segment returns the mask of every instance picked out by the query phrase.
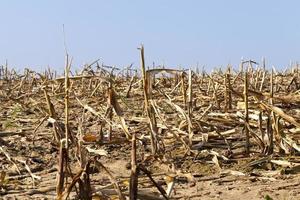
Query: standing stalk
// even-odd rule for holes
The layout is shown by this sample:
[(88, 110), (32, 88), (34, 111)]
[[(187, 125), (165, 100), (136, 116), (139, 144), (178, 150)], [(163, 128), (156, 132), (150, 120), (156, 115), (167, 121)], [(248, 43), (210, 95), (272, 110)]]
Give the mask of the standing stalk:
[(248, 102), (248, 70), (246, 70), (245, 73), (245, 78), (244, 91), (244, 95), (245, 111), (245, 128), (244, 126), (246, 138), (246, 143), (245, 148), (246, 146), (246, 154), (249, 155), (250, 149), (249, 131), (248, 129), (249, 119)]
[(150, 132), (151, 146), (152, 154), (155, 155), (157, 150), (157, 138), (156, 140), (157, 132), (157, 128), (156, 121), (155, 117), (154, 112), (151, 111), (154, 109), (150, 109), (153, 107), (149, 107), (149, 103), (148, 102), (149, 98), (148, 93), (148, 85), (149, 87), (148, 80), (149, 76), (147, 75), (145, 67), (144, 50), (143, 44), (140, 49), (141, 57), (141, 64), (143, 80), (144, 99), (144, 103), (148, 118), (149, 124), (150, 124), (151, 134)]
[(65, 76), (65, 130), (66, 148), (68, 149), (69, 131), (69, 99), (69, 84), (70, 84), (69, 80), (69, 76), (70, 66), (68, 54), (66, 56)]
[(70, 64), (68, 54), (66, 56), (65, 75), (65, 138), (60, 140), (60, 146), (59, 161), (58, 165), (57, 182), (56, 190), (57, 194), (57, 199), (61, 200), (62, 196), (62, 193), (64, 189), (64, 185), (65, 183), (64, 179), (66, 178), (64, 168), (65, 170), (67, 166), (68, 148), (69, 132), (69, 125), (68, 127), (69, 119), (69, 76)]
[[(273, 127), (269, 133), (269, 143), (270, 145), (268, 150), (268, 154), (272, 154), (273, 152), (274, 146), (273, 137), (274, 139), (273, 129)], [(273, 90), (274, 86), (273, 88), (273, 79), (274, 73), (272, 68), (271, 72), (270, 83), (270, 104), (273, 105), (273, 92), (274, 94)], [(271, 116), (273, 120), (273, 124), (275, 125), (276, 121), (276, 117), (274, 112), (272, 110), (271, 112)], [(275, 129), (275, 126), (274, 127)]]
[[(109, 111), (108, 116), (110, 121), (112, 121), (113, 115), (113, 104), (112, 106), (113, 96), (112, 82), (110, 79), (109, 83), (108, 92), (108, 113)], [(111, 124), (109, 125), (108, 140), (111, 141), (112, 137), (112, 126)]]
[[(188, 98), (189, 96), (188, 101), (188, 116), (190, 119), (191, 122), (193, 105), (192, 101), (193, 99), (192, 80), (192, 73), (191, 69), (189, 69), (189, 73), (188, 86)], [(190, 123), (188, 123), (189, 139), (189, 144), (191, 147), (192, 143), (193, 132), (192, 129), (192, 124)]]
[(131, 159), (131, 172), (130, 181), (129, 194), (130, 200), (135, 200), (137, 199), (137, 195), (138, 179), (138, 175), (136, 159), (136, 136), (134, 132), (132, 135), (132, 142)]
[(184, 80), (184, 74), (182, 71), (181, 76), (181, 86), (183, 98), (184, 107), (186, 110), (187, 106), (186, 91)]
[(57, 195), (56, 199), (59, 200), (62, 198), (62, 194), (64, 190), (64, 183), (65, 175), (64, 170), (66, 162), (65, 159), (67, 155), (67, 151), (65, 145), (67, 144), (62, 140), (60, 144), (59, 156), (57, 178), (56, 191)]
[(228, 67), (228, 70), (226, 74), (225, 75), (224, 81), (225, 83), (225, 112), (227, 112), (227, 111), (232, 109), (232, 102), (231, 87), (230, 73), (230, 69)]

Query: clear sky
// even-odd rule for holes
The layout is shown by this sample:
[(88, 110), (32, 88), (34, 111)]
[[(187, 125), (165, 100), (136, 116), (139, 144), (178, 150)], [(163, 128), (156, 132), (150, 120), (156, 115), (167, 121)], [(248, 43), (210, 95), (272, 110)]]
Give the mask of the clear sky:
[(64, 43), (62, 27), (64, 23), (68, 51), (74, 60), (74, 68), (93, 61), (100, 58), (103, 63), (109, 65), (126, 66), (134, 62), (135, 67), (139, 65), (139, 53), (137, 48), (142, 42), (145, 46), (146, 64), (151, 66), (153, 62), (170, 67), (182, 66), (187, 67), (199, 65), (210, 69), (217, 66), (225, 66), (229, 63), (236, 65), (242, 57), (260, 61), (262, 56), (266, 57), (268, 65), (284, 68), (291, 61), (300, 61), (300, 1), (296, 0), (198, 0), (153, 0), (149, 1), (143, 0), (56, 0), (3, 0), (0, 4), (0, 64), (4, 64), (7, 58), (9, 65), (21, 69), (28, 66), (38, 70), (50, 66), (58, 69), (64, 66)]

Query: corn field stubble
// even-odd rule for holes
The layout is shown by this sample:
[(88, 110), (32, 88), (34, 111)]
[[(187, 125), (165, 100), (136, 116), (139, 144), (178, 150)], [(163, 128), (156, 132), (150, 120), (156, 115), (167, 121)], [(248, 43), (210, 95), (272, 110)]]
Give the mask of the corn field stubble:
[(224, 70), (215, 70), (210, 73), (160, 68), (145, 69), (143, 46), (140, 50), (141, 62), (141, 69), (126, 68), (120, 69), (100, 65), (96, 62), (83, 68), (81, 72), (71, 73), (71, 61), (67, 56), (64, 76), (58, 77), (55, 72), (49, 69), (41, 74), (27, 69), (21, 74), (5, 66), (0, 67), (0, 98), (1, 104), (0, 121), (0, 199), (167, 199), (235, 199), (239, 198), (266, 199), (299, 199), (300, 184), (298, 176), (300, 167), (299, 151), (300, 117), (299, 71), (295, 66), (285, 71), (267, 70), (251, 61), (241, 63), (241, 68), (237, 72), (230, 67)]

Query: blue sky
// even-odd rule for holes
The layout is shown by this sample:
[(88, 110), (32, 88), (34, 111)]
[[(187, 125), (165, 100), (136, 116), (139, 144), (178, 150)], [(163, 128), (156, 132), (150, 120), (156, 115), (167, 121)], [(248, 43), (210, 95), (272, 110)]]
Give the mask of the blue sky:
[(164, 1), (154, 0), (150, 1), (142, 0), (108, 0), (88, 0), (84, 1), (74, 0), (50, 0), (46, 1), (30, 0), (23, 1), (13, 0), (9, 0), (0, 2), (0, 64), (4, 64), (7, 58), (9, 65), (19, 68), (28, 67), (39, 70), (49, 66), (59, 70), (64, 64), (64, 51), (62, 26), (64, 23), (68, 51), (74, 60), (74, 68), (93, 61), (100, 58), (103, 63), (109, 65), (126, 66), (134, 62), (135, 67), (139, 65), (139, 53), (137, 48), (142, 42), (145, 47), (146, 63), (152, 66), (153, 62), (170, 67), (187, 67), (199, 65), (210, 69), (217, 66), (225, 66), (229, 63), (234, 65), (238, 64), (242, 57), (260, 61), (264, 55), (269, 66), (273, 65), (283, 68), (291, 61), (300, 61), (300, 1), (294, 0), (253, 0), (249, 1), (233, 0), (209, 0), (205, 1), (197, 0), (184, 1), (174, 0)]

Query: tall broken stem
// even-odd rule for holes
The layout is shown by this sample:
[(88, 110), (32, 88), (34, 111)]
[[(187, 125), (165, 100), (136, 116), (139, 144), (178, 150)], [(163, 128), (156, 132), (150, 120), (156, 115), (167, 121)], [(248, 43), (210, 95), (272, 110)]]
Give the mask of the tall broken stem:
[(65, 76), (65, 108), (65, 130), (66, 148), (68, 149), (69, 131), (69, 125), (68, 127), (69, 121), (69, 82), (69, 76), (70, 66), (68, 54), (66, 56)]
[(152, 113), (153, 108), (149, 106), (148, 100), (149, 102), (148, 85), (149, 87), (148, 80), (149, 76), (147, 75), (145, 67), (144, 50), (143, 44), (140, 49), (141, 60), (141, 64), (143, 80), (144, 101), (144, 103), (146, 110), (151, 131), (150, 133), (151, 145), (151, 150), (153, 155), (156, 154), (157, 148), (157, 137), (156, 139), (157, 133), (157, 129), (155, 115), (153, 111)]
[[(192, 115), (193, 105), (192, 103), (193, 99), (192, 80), (192, 73), (191, 69), (189, 69), (189, 73), (188, 86), (188, 116), (191, 122)], [(192, 129), (192, 123), (188, 123), (189, 139), (189, 144), (191, 147), (192, 143), (193, 132)]]
[(249, 132), (247, 124), (249, 124), (249, 119), (248, 102), (248, 69), (247, 71), (246, 69), (245, 74), (244, 81), (245, 79), (244, 88), (244, 95), (245, 111), (245, 125), (244, 130), (245, 128), (246, 142), (245, 146), (246, 150), (246, 154), (249, 155), (250, 149)]
[(136, 160), (136, 136), (134, 132), (132, 135), (132, 142), (131, 159), (131, 170), (130, 183), (129, 192), (130, 200), (135, 200), (137, 199), (137, 195), (138, 179), (137, 165)]

